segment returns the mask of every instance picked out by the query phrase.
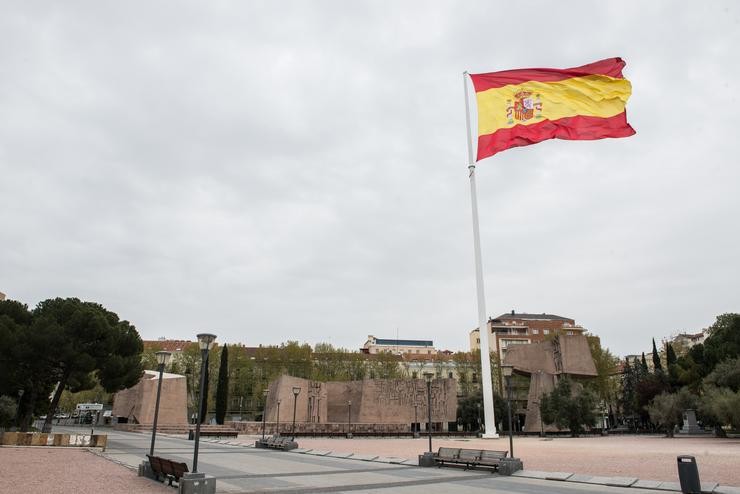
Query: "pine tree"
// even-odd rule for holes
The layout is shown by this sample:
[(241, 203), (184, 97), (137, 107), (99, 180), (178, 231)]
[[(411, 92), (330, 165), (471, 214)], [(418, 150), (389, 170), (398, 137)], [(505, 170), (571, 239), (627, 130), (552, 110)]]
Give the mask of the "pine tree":
[(228, 352), (227, 345), (224, 346), (221, 352), (221, 356), (216, 393), (216, 423), (220, 425), (224, 424), (225, 417), (227, 409), (228, 397), (228, 387), (229, 383), (228, 374)]
[(652, 340), (652, 359), (654, 366), (654, 370), (657, 374), (657, 372), (662, 372), (662, 366), (661, 362), (660, 357), (657, 350), (656, 345), (654, 338)]

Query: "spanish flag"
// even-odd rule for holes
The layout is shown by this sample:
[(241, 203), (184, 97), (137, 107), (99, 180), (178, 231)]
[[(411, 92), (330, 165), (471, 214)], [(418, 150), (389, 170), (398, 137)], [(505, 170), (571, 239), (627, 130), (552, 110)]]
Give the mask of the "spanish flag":
[(579, 67), (563, 69), (532, 68), (470, 75), (476, 92), (478, 112), (478, 141), (477, 162), (509, 148), (534, 144), (548, 139), (589, 140), (608, 138), (628, 137), (635, 133), (634, 129), (627, 123), (625, 105), (631, 93), (631, 83), (621, 75), (626, 62), (620, 58), (611, 58)]

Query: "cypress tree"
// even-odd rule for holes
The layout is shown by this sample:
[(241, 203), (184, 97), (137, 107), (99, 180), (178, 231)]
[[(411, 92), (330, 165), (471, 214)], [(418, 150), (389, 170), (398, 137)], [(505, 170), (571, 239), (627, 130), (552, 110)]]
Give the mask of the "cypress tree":
[(654, 338), (652, 340), (652, 358), (655, 372), (662, 372), (662, 366), (661, 362), (660, 357), (657, 350), (656, 345)]
[(649, 370), (646, 360), (645, 354), (646, 353), (642, 352), (641, 364), (642, 370), (644, 374), (648, 374)]
[(227, 344), (222, 348), (216, 394), (216, 423), (223, 426), (227, 409), (228, 397), (228, 353)]
[(671, 344), (669, 342), (666, 347), (666, 355), (668, 368), (670, 369), (671, 366), (676, 364), (677, 362), (677, 357), (673, 348)]

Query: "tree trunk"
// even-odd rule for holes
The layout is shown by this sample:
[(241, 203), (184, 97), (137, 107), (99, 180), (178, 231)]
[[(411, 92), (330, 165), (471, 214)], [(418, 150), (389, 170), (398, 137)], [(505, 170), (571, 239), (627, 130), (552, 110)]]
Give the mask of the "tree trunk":
[(726, 438), (727, 436), (726, 432), (724, 430), (720, 425), (716, 425), (715, 428), (715, 435), (718, 437), (722, 438)]
[(58, 384), (52, 400), (49, 407), (42, 429), (42, 433), (50, 433), (52, 429), (52, 420), (63, 392), (66, 387), (66, 383), (69, 377), (69, 372), (65, 371), (61, 379)]

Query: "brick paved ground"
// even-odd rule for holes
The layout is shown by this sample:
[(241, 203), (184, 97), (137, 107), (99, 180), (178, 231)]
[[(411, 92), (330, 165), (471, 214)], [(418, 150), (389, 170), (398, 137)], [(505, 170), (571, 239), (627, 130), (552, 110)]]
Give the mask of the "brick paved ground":
[(82, 494), (94, 493), (117, 494), (141, 493), (146, 494), (173, 494), (173, 489), (160, 485), (148, 479), (138, 477), (135, 471), (98, 456), (84, 449), (75, 448), (13, 447), (0, 447), (0, 492), (31, 494), (69, 493)]
[[(660, 436), (626, 436), (619, 436), (574, 438), (562, 437), (546, 440), (535, 437), (514, 438), (515, 455), (522, 458), (526, 469), (550, 471), (558, 471), (609, 476), (633, 476), (641, 479), (671, 481), (677, 481), (676, 456), (687, 453), (696, 457), (701, 478), (727, 485), (740, 486), (740, 439), (722, 439), (711, 437), (694, 438), (678, 437), (671, 439)], [(428, 448), (427, 438), (413, 439), (315, 439), (298, 437), (299, 447), (413, 458)], [(503, 449), (508, 450), (508, 438), (493, 440), (467, 439), (434, 439), (432, 447), (436, 450), (439, 446), (452, 447)], [(245, 436), (239, 436), (246, 443), (252, 439)]]

